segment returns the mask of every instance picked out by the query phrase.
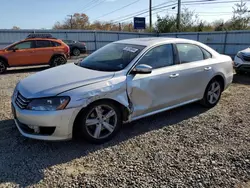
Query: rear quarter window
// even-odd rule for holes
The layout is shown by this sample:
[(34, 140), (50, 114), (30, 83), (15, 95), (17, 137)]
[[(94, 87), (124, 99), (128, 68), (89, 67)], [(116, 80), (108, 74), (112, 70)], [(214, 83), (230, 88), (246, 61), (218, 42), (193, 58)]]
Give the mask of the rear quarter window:
[(61, 46), (61, 44), (59, 42), (51, 41), (53, 47)]

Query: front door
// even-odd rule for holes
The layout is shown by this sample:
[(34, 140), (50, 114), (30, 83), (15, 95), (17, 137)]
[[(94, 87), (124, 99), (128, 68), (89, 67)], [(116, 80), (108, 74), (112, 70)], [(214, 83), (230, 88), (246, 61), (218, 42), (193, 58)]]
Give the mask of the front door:
[(8, 50), (8, 52), (7, 56), (8, 62), (10, 66), (20, 66), (33, 64), (32, 56), (33, 56), (35, 51), (33, 41), (24, 41), (26, 42), (21, 42), (15, 45), (10, 47)]
[(149, 65), (153, 68), (152, 73), (148, 74), (132, 74), (128, 75), (127, 80), (127, 87), (128, 95), (133, 107), (133, 111), (132, 118), (133, 118), (159, 110), (166, 108), (166, 107), (171, 106), (179, 102), (175, 99), (178, 99), (180, 94), (175, 91), (181, 90), (183, 83), (178, 71), (178, 67), (179, 65), (175, 63), (175, 59), (174, 52), (172, 44), (166, 44), (155, 47), (147, 52), (139, 61), (137, 65), (140, 64), (145, 64)]

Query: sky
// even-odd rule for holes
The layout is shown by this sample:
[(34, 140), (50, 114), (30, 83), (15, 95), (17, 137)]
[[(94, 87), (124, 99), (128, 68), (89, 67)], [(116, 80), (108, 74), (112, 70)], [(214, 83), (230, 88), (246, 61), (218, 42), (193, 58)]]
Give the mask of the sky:
[[(149, 0), (9, 0), (7, 1), (2, 1), (0, 8), (1, 15), (0, 20), (0, 29), (9, 29), (14, 26), (18, 26), (22, 29), (40, 29), (42, 28), (51, 29), (54, 24), (58, 21), (63, 21), (69, 15), (76, 13), (86, 13), (89, 17), (90, 21), (98, 20), (103, 21), (118, 20), (128, 15), (149, 8)], [(182, 8), (187, 8), (194, 11), (198, 14), (200, 19), (210, 22), (220, 19), (228, 20), (232, 15), (232, 7), (236, 2), (231, 3), (194, 5), (192, 2), (191, 5), (186, 5), (182, 4)], [(169, 8), (160, 9), (153, 11), (153, 22), (156, 22), (157, 11), (164, 11), (157, 14), (163, 16), (167, 14), (176, 15), (177, 11), (177, 7), (174, 9), (170, 9), (173, 7), (167, 7)], [(166, 5), (175, 4), (178, 0), (152, 0), (153, 7), (166, 2)], [(130, 4), (132, 5), (118, 11), (108, 14), (109, 13)], [(148, 13), (139, 16), (145, 16), (147, 23), (149, 20)], [(235, 0), (215, 0), (216, 2), (231, 1), (237, 1)], [(182, 2), (189, 1), (195, 1), (193, 0), (182, 0)], [(132, 18), (126, 21), (133, 22)], [(90, 3), (94, 1), (95, 3)], [(102, 16), (107, 14), (109, 15)], [(195, 0), (198, 1), (202, 0)]]

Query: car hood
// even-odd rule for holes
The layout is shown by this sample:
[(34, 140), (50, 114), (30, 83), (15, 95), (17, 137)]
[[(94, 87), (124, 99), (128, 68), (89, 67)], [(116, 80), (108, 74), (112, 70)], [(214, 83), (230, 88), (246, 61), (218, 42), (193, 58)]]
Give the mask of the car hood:
[(80, 67), (71, 62), (70, 64), (63, 65), (43, 71), (36, 73), (20, 81), (17, 88), (24, 97), (29, 98), (38, 98), (43, 97), (54, 96), (63, 92), (80, 87), (91, 84), (103, 81), (110, 79), (114, 76), (114, 72), (105, 72), (92, 70)]
[(243, 55), (250, 56), (250, 48), (247, 48), (245, 49), (241, 51), (240, 51)]

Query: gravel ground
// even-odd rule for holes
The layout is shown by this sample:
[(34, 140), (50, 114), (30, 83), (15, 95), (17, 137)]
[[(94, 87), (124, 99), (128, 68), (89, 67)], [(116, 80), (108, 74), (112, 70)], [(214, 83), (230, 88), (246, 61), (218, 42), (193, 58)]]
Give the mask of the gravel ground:
[(10, 111), (10, 97), (15, 85), (19, 80), (44, 68), (16, 70), (9, 71), (6, 75), (0, 75), (0, 179), (0, 187), (129, 187), (225, 187), (250, 188), (250, 182), (250, 80), (250, 76), (234, 76), (234, 82), (230, 88), (223, 93), (220, 103), (212, 109), (208, 110), (203, 108), (198, 104), (192, 104), (137, 121), (123, 126), (121, 133), (113, 140), (103, 145), (94, 145), (72, 141), (58, 142), (46, 142), (27, 139), (20, 135), (13, 122)]

